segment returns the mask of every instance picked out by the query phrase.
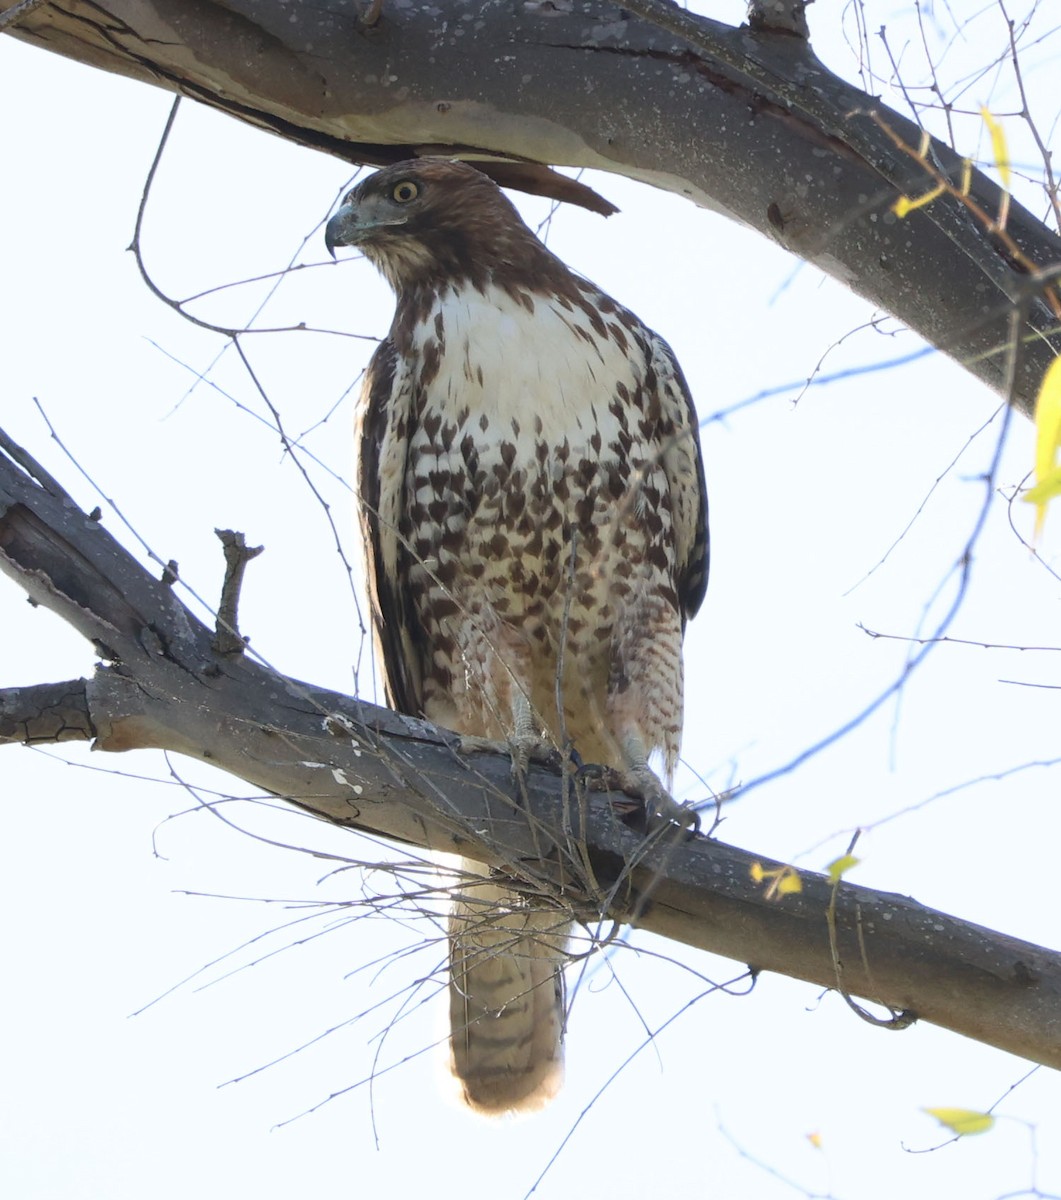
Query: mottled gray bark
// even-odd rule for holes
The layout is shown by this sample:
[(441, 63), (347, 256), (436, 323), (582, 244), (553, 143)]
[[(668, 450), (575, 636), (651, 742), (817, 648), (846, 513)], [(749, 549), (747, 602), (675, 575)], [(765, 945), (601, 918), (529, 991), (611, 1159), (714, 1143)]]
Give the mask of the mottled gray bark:
[(527, 775), (525, 793), (516, 799), (505, 755), (460, 756), (456, 738), (427, 724), (282, 676), (229, 650), (177, 600), (170, 576), (153, 579), (94, 518), (81, 512), (50, 476), (34, 481), (35, 463), (1, 434), (0, 491), (0, 569), (93, 642), (105, 662), (91, 679), (0, 690), (0, 744), (83, 739), (108, 752), (158, 747), (209, 762), (259, 789), (278, 795), (331, 823), (420, 846), (459, 853), (505, 870), (519, 885), (590, 921), (604, 915), (737, 960), (873, 1000), (897, 1010), (896, 1026), (921, 1018), (1039, 1062), (1061, 1068), (1061, 955), (934, 911), (909, 900), (800, 871), (801, 892), (774, 897), (754, 875), (755, 855), (665, 824), (642, 832), (619, 821), (613, 804), (622, 797), (588, 794), (571, 779), (535, 766)]
[[(634, 0), (623, 8), (580, 0), (454, 0), (445, 4), (385, 0), (380, 8), (353, 0), (321, 0), (311, 5), (271, 0), (68, 0), (36, 6), (13, 25), (13, 35), (73, 58), (185, 94), (280, 135), (354, 162), (384, 163), (414, 154), (438, 153), (522, 160), (522, 166), (494, 164), (498, 179), (545, 192), (556, 190), (538, 164), (589, 166), (652, 182), (752, 226), (885, 308), (998, 390), (1006, 390), (1007, 314), (1015, 303), (1026, 304), (1025, 345), (1011, 397), (1028, 412), (1046, 367), (1061, 350), (1056, 293), (1035, 276), (1061, 265), (1061, 240), (1019, 205), (1011, 206), (1007, 246), (955, 198), (945, 196), (899, 220), (889, 208), (899, 194), (922, 195), (935, 180), (896, 143), (916, 148), (921, 133), (911, 122), (835, 76), (816, 59), (807, 40), (776, 22), (796, 21), (802, 6), (787, 0), (753, 3), (753, 27), (728, 28), (660, 0)], [(999, 190), (974, 172), (971, 196), (989, 216), (998, 212)], [(929, 155), (943, 174), (957, 181), (961, 162), (948, 148), (934, 142)]]

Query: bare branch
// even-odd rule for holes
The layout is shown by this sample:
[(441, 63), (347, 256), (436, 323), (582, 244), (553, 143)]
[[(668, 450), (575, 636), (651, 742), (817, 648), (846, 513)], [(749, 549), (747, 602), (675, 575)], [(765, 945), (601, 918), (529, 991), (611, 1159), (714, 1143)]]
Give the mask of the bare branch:
[[(920, 163), (898, 148), (919, 146), (918, 126), (827, 71), (803, 37), (727, 27), (660, 0), (635, 0), (602, 19), (599, 6), (578, 0), (560, 5), (485, 0), (462, 37), (460, 55), (449, 54), (446, 5), (384, 5), (375, 26), (362, 25), (358, 7), (339, 0), (294, 6), (274, 0), (231, 0), (190, 10), (179, 0), (106, 0), (70, 13), (58, 5), (41, 5), (15, 27), (13, 36), (189, 96), (289, 139), (354, 162), (382, 164), (426, 153), (468, 157), (504, 184), (548, 194), (581, 186), (547, 171), (545, 163), (601, 168), (670, 189), (755, 228), (893, 314), (999, 391), (1005, 389), (1009, 311), (1028, 287), (1021, 260), (1043, 272), (1061, 260), (1061, 239), (1014, 201), (1005, 225), (1019, 260), (952, 195), (908, 215), (899, 234), (891, 205), (899, 195), (917, 196), (931, 186), (926, 161), (951, 181), (961, 178), (962, 161), (948, 146), (934, 140)], [(1021, 339), (1028, 344), (1014, 396), (1029, 413), (1046, 367), (1061, 350), (1061, 332), (1047, 305), (1037, 298), (1027, 306)], [(999, 213), (1002, 193), (985, 175), (972, 171), (968, 196), (984, 213)], [(791, 15), (799, 7), (790, 0), (776, 0)], [(484, 67), (469, 73), (469, 58)]]
[(216, 621), (216, 629), (212, 646), (216, 655), (225, 656), (244, 653), (246, 643), (239, 633), (238, 622), (238, 605), (246, 564), (263, 552), (264, 546), (248, 547), (243, 532), (217, 529), (215, 533), (221, 542), (224, 549), (226, 569)]
[(1061, 1068), (1061, 955), (934, 911), (905, 898), (799, 871), (800, 892), (774, 896), (756, 880), (784, 866), (666, 824), (647, 833), (627, 827), (616, 816), (617, 797), (587, 795), (559, 772), (532, 765), (518, 803), (511, 795), (510, 763), (501, 755), (476, 755), (474, 765), (458, 756), (456, 737), (426, 724), (280, 675), (242, 656), (217, 656), (210, 631), (179, 603), (172, 588), (140, 566), (99, 523), (39, 485), (11, 459), (0, 456), (0, 569), (95, 643), (107, 660), (91, 680), (0, 693), (4, 741), (91, 739), (98, 750), (166, 749), (204, 760), (331, 823), (428, 848), (460, 853), (497, 868), (516, 886), (548, 898), (585, 921), (607, 916), (751, 965), (835, 989), (842, 968), (842, 990), (1046, 1064)]
[(1010, 18), (1004, 4), (999, 0), (999, 6), (1007, 24), (1011, 60), (1022, 106), (1020, 115), (1025, 120), (1042, 159), (1046, 185), (1046, 191), (1058, 230), (1061, 232), (1061, 199), (1058, 182), (1054, 174), (1052, 162), (1052, 153), (1046, 145), (1031, 113), (1021, 68), (1014, 21)]
[(91, 740), (96, 732), (91, 721), (86, 691), (86, 680), (80, 679), (66, 682), (0, 690), (0, 745), (16, 743), (26, 745)]

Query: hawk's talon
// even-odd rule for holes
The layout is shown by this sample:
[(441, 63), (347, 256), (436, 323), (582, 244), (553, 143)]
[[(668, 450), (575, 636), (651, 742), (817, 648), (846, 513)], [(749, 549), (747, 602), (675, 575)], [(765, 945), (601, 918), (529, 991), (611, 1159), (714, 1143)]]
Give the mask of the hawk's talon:
[(699, 813), (689, 805), (676, 801), (664, 787), (654, 773), (646, 765), (613, 772), (619, 790), (641, 801), (646, 818), (649, 823), (660, 822), (676, 826), (695, 835), (701, 832), (701, 822)]
[(623, 792), (632, 798), (629, 805), (624, 801), (613, 801), (611, 806), (624, 815), (636, 811), (642, 811), (643, 803), (632, 803), (644, 800), (640, 792), (630, 792), (624, 785), (626, 781), (623, 773), (616, 768), (598, 763), (584, 763), (574, 772), (574, 778), (590, 791), (610, 793)]
[(600, 784), (603, 780), (604, 786), (598, 786), (592, 790), (613, 790), (607, 785), (614, 774), (613, 769), (597, 763), (589, 763), (581, 762), (574, 773), (576, 780), (587, 783), (592, 789), (594, 784)]
[(698, 836), (701, 831), (701, 820), (699, 812), (689, 805), (676, 800), (660, 786), (659, 793), (643, 797), (649, 817), (669, 824), (676, 825), (685, 831)]
[(677, 802), (672, 800), (673, 808), (667, 812), (660, 813), (659, 815), (680, 826), (687, 832), (697, 836), (701, 835), (702, 829), (701, 815), (698, 810), (687, 803)]
[(469, 755), (480, 753), (510, 753), (509, 744), (505, 741), (474, 735), (458, 735), (457, 749), (459, 753)]
[(491, 753), (510, 757), (513, 777), (522, 778), (531, 762), (559, 769), (563, 767), (563, 757), (556, 747), (535, 737), (525, 738), (514, 737), (510, 740), (488, 738), (475, 735), (459, 735), (457, 747), (459, 753), (465, 755), (480, 753)]

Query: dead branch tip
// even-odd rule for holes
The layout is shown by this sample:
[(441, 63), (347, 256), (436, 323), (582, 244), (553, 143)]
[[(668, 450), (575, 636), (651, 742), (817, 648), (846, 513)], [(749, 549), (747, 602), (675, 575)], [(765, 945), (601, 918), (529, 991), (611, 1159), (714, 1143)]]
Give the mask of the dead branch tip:
[(238, 630), (238, 605), (246, 564), (263, 552), (264, 546), (248, 547), (243, 532), (218, 529), (214, 531), (223, 545), (226, 564), (226, 570), (216, 622), (216, 632), (211, 646), (216, 656), (227, 657), (242, 654), (247, 643)]

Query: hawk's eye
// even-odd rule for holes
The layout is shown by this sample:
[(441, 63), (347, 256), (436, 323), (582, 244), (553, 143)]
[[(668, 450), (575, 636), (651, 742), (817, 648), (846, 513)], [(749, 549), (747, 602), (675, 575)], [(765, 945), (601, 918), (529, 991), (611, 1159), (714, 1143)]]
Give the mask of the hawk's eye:
[(420, 189), (416, 183), (410, 180), (403, 180), (395, 185), (392, 191), (392, 198), (397, 202), (402, 204), (412, 202), (419, 194)]

